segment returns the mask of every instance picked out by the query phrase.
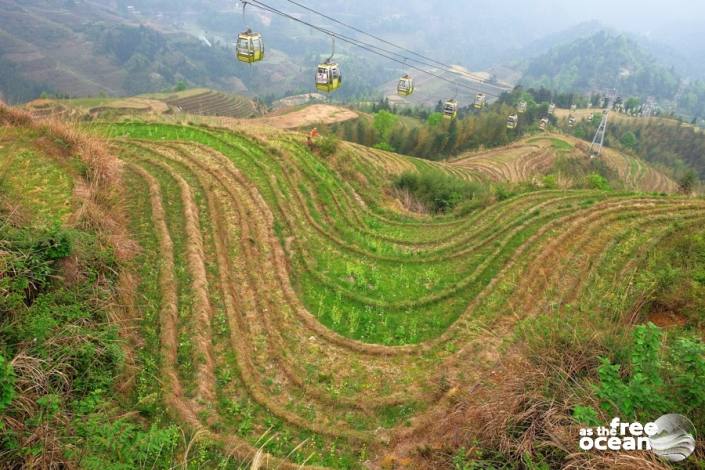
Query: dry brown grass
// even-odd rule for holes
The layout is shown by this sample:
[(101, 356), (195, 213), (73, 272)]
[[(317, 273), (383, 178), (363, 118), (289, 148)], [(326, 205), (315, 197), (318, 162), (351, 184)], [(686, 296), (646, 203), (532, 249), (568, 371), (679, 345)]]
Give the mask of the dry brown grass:
[[(589, 361), (581, 360), (579, 352), (573, 357), (539, 363), (526, 357), (530, 355), (522, 348), (507, 354), (486, 379), (467, 390), (452, 389), (448, 394), (448, 405), (441, 408), (431, 416), (427, 416), (416, 432), (393, 444), (393, 453), (384, 457), (379, 463), (384, 469), (384, 462), (396, 462), (391, 468), (412, 468), (422, 470), (454, 469), (453, 458), (462, 448), (468, 452), (468, 460), (476, 459), (476, 452), (482, 452), (483, 458), (521, 463), (525, 457), (539, 454), (547, 458), (552, 468), (558, 468), (567, 463), (566, 457), (578, 452), (579, 427), (571, 417), (571, 403), (577, 402), (574, 393), (576, 386), (571, 375), (590, 366)], [(555, 384), (556, 390), (546, 388), (547, 383)], [(579, 457), (587, 462), (588, 457)]]
[(23, 462), (17, 462), (16, 455), (8, 457), (11, 450), (0, 450), (0, 463), (4, 465), (10, 461), (22, 468), (51, 469), (70, 468), (69, 462), (64, 458), (64, 444), (60, 439), (58, 429), (66, 425), (68, 420), (65, 415), (58, 413), (42, 420), (41, 424), (31, 428), (32, 432), (27, 432), (27, 418), (42, 416), (41, 406), (37, 402), (37, 398), (62, 388), (66, 389), (70, 388), (70, 380), (71, 370), (62, 370), (60, 365), (47, 364), (42, 360), (19, 352), (11, 362), (16, 377), (15, 386), (15, 397), (12, 403), (13, 413), (4, 415), (0, 422), (10, 431), (22, 436), (21, 446), (26, 449), (40, 447), (43, 451), (39, 453), (28, 452), (23, 454)]
[(391, 192), (391, 197), (399, 202), (405, 210), (413, 213), (427, 215), (431, 214), (432, 212), (429, 208), (415, 197), (411, 192), (406, 189), (393, 188), (389, 191)]
[[(137, 246), (130, 238), (127, 228), (127, 217), (124, 213), (120, 161), (108, 151), (104, 142), (81, 131), (77, 128), (55, 119), (39, 120), (32, 117), (28, 112), (0, 103), (0, 126), (31, 129), (38, 132), (41, 146), (52, 158), (79, 159), (83, 165), (83, 174), (74, 173), (74, 196), (79, 205), (69, 222), (76, 227), (95, 231), (99, 241), (114, 252), (121, 272), (117, 273), (120, 285), (112, 286), (103, 276), (98, 282), (97, 291), (110, 292), (108, 299), (99, 301), (95, 306), (107, 312), (108, 318), (119, 326), (124, 342), (127, 367), (121, 382), (129, 387), (133, 380), (133, 347), (141, 343), (134, 327), (135, 312), (131, 304), (137, 283), (124, 267), (137, 251)], [(21, 349), (12, 361), (16, 376), (16, 397), (12, 404), (15, 418), (2, 419), (5, 425), (22, 437), (22, 448), (42, 448), (41, 452), (27, 454), (21, 465), (28, 468), (72, 468), (64, 455), (65, 443), (60, 442), (59, 432), (70, 419), (60, 411), (37, 426), (27, 426), (31, 419), (44, 412), (36, 399), (49, 393), (69, 394), (77, 371), (71, 370), (67, 358), (55, 357), (42, 361), (26, 353), (27, 349)], [(74, 331), (68, 330), (53, 340), (74, 343), (90, 343), (92, 339), (76, 335)], [(65, 282), (82, 278), (79, 265), (68, 263)], [(63, 351), (66, 344), (47, 344), (43, 346), (49, 350)], [(0, 450), (0, 462), (6, 462)]]
[(636, 453), (604, 453), (606, 454), (581, 452), (570, 455), (563, 469), (566, 470), (669, 470), (673, 467), (660, 460), (653, 454), (644, 452)]

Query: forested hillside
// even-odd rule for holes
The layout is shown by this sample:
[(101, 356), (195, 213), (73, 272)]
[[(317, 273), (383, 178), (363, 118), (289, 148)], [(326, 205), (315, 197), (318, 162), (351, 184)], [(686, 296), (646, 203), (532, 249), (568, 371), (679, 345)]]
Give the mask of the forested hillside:
[(651, 96), (670, 99), (677, 93), (681, 80), (674, 71), (659, 65), (655, 59), (643, 51), (637, 43), (623, 35), (617, 35), (603, 31), (588, 38), (577, 40), (565, 46), (556, 48), (530, 62), (521, 81), (525, 86), (540, 87), (561, 91), (577, 91), (588, 92), (616, 88), (621, 96)]
[(608, 136), (610, 144), (634, 152), (645, 160), (673, 168), (682, 174), (690, 169), (696, 172), (701, 179), (705, 179), (705, 133), (695, 127), (673, 121), (653, 120), (645, 121), (617, 121), (610, 126)]
[(687, 116), (696, 119), (696, 120), (705, 118), (705, 81), (699, 80), (688, 84), (680, 95), (677, 104), (680, 111)]

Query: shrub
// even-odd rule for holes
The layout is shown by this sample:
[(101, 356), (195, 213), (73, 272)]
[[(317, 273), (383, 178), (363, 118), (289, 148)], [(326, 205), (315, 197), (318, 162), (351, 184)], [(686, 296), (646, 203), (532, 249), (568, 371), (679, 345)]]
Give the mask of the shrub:
[(705, 344), (697, 337), (679, 336), (670, 340), (666, 339), (661, 329), (651, 323), (637, 326), (634, 331), (627, 364), (615, 364), (603, 357), (598, 373), (600, 381), (596, 388), (603, 410), (619, 412), (626, 417), (650, 420), (667, 413), (681, 413), (687, 416), (701, 429), (705, 422)]
[(120, 419), (112, 422), (101, 414), (93, 414), (86, 419), (77, 423), (77, 434), (84, 439), (84, 451), (79, 455), (74, 456), (83, 468), (96, 469), (109, 468), (119, 463), (121, 468), (145, 468), (164, 469), (173, 468), (178, 460), (177, 449), (182, 439), (181, 432), (176, 426), (160, 427), (154, 423), (146, 430), (124, 419)]
[(478, 183), (466, 181), (438, 171), (428, 171), (423, 173), (409, 172), (402, 173), (394, 182), (394, 186), (399, 189), (407, 190), (425, 205), (437, 213), (449, 212), (461, 203), (479, 199), (487, 195), (487, 188)]
[(627, 148), (632, 149), (636, 147), (637, 143), (637, 138), (633, 132), (626, 132), (622, 137), (620, 141), (623, 146)]
[(331, 135), (321, 137), (317, 144), (319, 151), (321, 156), (328, 157), (335, 154), (337, 151), (339, 143), (338, 139)]
[(609, 183), (606, 178), (597, 173), (592, 173), (586, 177), (586, 184), (589, 189), (594, 189), (606, 191), (611, 189)]
[(543, 178), (542, 183), (543, 187), (547, 189), (557, 189), (558, 187), (558, 181), (556, 176), (554, 175), (547, 175)]
[(395, 152), (396, 151), (391, 145), (386, 142), (381, 142), (373, 146), (373, 148), (385, 151)]
[(688, 169), (684, 174), (679, 180), (679, 191), (684, 194), (691, 194), (695, 188), (698, 180), (697, 176), (694, 171)]
[(443, 120), (443, 116), (442, 113), (438, 112), (434, 112), (429, 115), (426, 122), (429, 126), (434, 127), (440, 125)]

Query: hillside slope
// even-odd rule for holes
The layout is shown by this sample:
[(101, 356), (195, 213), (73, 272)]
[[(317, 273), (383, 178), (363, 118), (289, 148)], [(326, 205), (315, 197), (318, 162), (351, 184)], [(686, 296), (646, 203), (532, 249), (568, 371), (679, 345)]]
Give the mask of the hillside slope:
[[(232, 47), (227, 43), (215, 43), (210, 47), (200, 40), (175, 27), (119, 12), (109, 3), (92, 1), (68, 2), (0, 0), (0, 11), (0, 87), (6, 101), (13, 103), (35, 99), (42, 90), (62, 96), (79, 97), (104, 95), (122, 96), (173, 89), (177, 84), (184, 83), (236, 93), (248, 91), (248, 85), (256, 85), (276, 74), (281, 87), (290, 85), (280, 74), (292, 65), (277, 51), (270, 51), (270, 57), (276, 62), (254, 70), (234, 59)], [(247, 86), (240, 78), (246, 76)]]
[[(170, 385), (160, 393), (185, 423), (207, 428), (210, 436), (237, 448), (241, 458), (252, 457), (263, 422), (274, 422), (276, 431), (290, 438), (264, 448), (297, 464), (356, 467), (362, 442), (377, 450), (409, 420), (414, 423), (446, 402), (435, 386), (443, 370), (450, 389), (467, 386), (490, 371), (500, 343), (472, 332), (480, 327), (509, 328), (500, 303), (523, 317), (558, 298), (585, 299), (582, 293), (639, 253), (639, 246), (649, 245), (669, 233), (675, 222), (702, 223), (703, 201), (595, 192), (542, 192), (516, 197), (461, 219), (415, 219), (387, 211), (381, 203), (387, 178), (381, 168), (396, 172), (395, 165), (418, 167), (423, 162), (355, 149), (335, 156), (328, 166), (306, 150), (301, 136), (260, 129), (252, 135), (243, 126), (236, 131), (151, 124), (128, 123), (105, 126), (127, 164), (127, 181), (139, 240), (156, 240), (154, 252), (144, 252), (146, 267), (158, 259), (168, 260), (160, 272), (144, 272), (143, 282), (161, 285), (161, 298), (177, 299), (176, 292), (189, 292), (190, 308), (169, 303), (153, 304), (147, 316), (162, 323), (159, 375)], [(229, 403), (255, 402), (255, 425), (242, 433), (242, 414), (232, 414)], [(551, 265), (546, 276), (525, 275), (515, 290), (504, 285), (520, 273), (538, 272)], [(320, 443), (338, 441), (335, 452)], [(218, 396), (227, 398), (216, 406), (207, 405)], [(485, 361), (465, 362), (468, 353)], [(186, 308), (186, 316), (177, 322), (176, 312)], [(615, 238), (633, 240), (626, 244), (613, 245)], [(305, 441), (310, 433), (320, 436), (316, 441)], [(497, 222), (509, 229), (496, 231)], [(583, 253), (579, 260), (568, 253)]]
[[(558, 439), (559, 448), (572, 448), (578, 436), (571, 409), (577, 405), (599, 403), (588, 385), (597, 378), (597, 358), (631, 325), (648, 320), (651, 311), (642, 297), (652, 284), (638, 276), (658, 245), (705, 228), (705, 203), (703, 199), (593, 190), (538, 190), (508, 196), (463, 214), (419, 215), (394, 210), (389, 189), (395, 176), (405, 171), (436, 172), (470, 178), (483, 170), (463, 167), (481, 156), (464, 157), (458, 165), (429, 162), (343, 142), (329, 154), (307, 147), (305, 135), (246, 122), (229, 122), (230, 129), (155, 122), (101, 122), (90, 125), (121, 161), (121, 182), (130, 235), (141, 246), (133, 262), (135, 295), (123, 300), (137, 315), (138, 342), (132, 345), (136, 376), (128, 404), (143, 421), (184, 428), (186, 439), (177, 439), (139, 462), (145, 466), (169, 469), (175, 456), (193, 451), (208, 466), (249, 464), (254, 460), (267, 469), (361, 469), (367, 467), (449, 469), (475, 461), (515, 463), (531, 452), (554, 465), (585, 463), (593, 454), (574, 455), (558, 450), (544, 457), (539, 449)], [(563, 367), (585, 386), (548, 404), (529, 380), (539, 365), (524, 365), (511, 381), (505, 368), (516, 361), (535, 326), (547, 360), (562, 359), (549, 367)], [(104, 464), (130, 458), (131, 452), (94, 455), (99, 435), (83, 458)], [(450, 439), (437, 429), (453, 417), (475, 412)], [(510, 148), (492, 158), (498, 165), (516, 161), (533, 162)], [(518, 443), (531, 442), (533, 451), (502, 448), (495, 436)], [(491, 420), (518, 415), (530, 428)], [(569, 326), (584, 328), (579, 321), (589, 321), (590, 334), (573, 334)], [(546, 142), (523, 143), (525, 149), (549, 151)], [(507, 387), (511, 382), (522, 393), (519, 405)], [(545, 388), (565, 382), (543, 376)], [(464, 449), (470, 443), (481, 448), (479, 456)], [(536, 412), (516, 413), (511, 406), (525, 406)], [(490, 409), (472, 400), (490, 397)], [(594, 411), (608, 423), (611, 411)], [(535, 426), (551, 423), (546, 432), (534, 432)], [(636, 279), (624, 286), (614, 279)]]

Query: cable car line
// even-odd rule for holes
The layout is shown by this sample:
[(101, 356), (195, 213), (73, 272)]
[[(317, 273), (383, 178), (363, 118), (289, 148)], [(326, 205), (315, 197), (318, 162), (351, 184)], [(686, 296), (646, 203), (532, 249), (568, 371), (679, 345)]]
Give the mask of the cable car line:
[[(377, 36), (369, 33), (324, 14), (293, 0), (285, 0), (291, 3), (325, 18), (368, 36), (376, 40), (392, 46), (396, 48), (407, 52), (423, 59), (421, 60), (398, 53), (400, 52), (393, 51), (338, 33), (332, 31), (322, 27), (329, 33), (333, 33), (340, 37), (378, 50), (386, 54), (390, 54), (398, 57), (405, 61), (412, 61), (427, 67), (436, 68), (439, 66), (446, 72), (463, 78), (468, 81), (479, 83), (489, 87), (504, 91), (502, 88), (485, 80), (469, 77), (467, 73), (456, 70), (451, 66), (425, 56), (402, 46), (400, 46)], [(298, 19), (278, 10), (277, 11), (289, 18), (298, 20)], [(258, 3), (265, 5), (263, 2), (255, 0)], [(270, 11), (277, 10), (270, 6)], [(499, 95), (492, 94), (493, 98)]]
[[(262, 9), (304, 25), (323, 33), (329, 36), (338, 38), (342, 41), (350, 44), (374, 54), (428, 75), (451, 84), (457, 87), (461, 87), (473, 92), (481, 91), (481, 89), (461, 82), (455, 81), (438, 74), (408, 63), (404, 59), (412, 60), (419, 62), (418, 60), (407, 58), (400, 59), (389, 54), (399, 55), (375, 46), (335, 32), (300, 19), (277, 9), (265, 3), (258, 0), (249, 0), (248, 3), (255, 7)], [(488, 86), (498, 88), (497, 86), (478, 81), (479, 80), (470, 79), (463, 75), (466, 80)], [(485, 91), (485, 94), (497, 98), (501, 95), (493, 93)], [(380, 53), (379, 49), (385, 51)]]
[[(251, 0), (249, 3), (262, 9), (276, 14), (300, 23), (331, 36), (335, 36), (343, 41), (351, 44), (406, 66), (419, 70), (406, 62), (412, 61), (427, 67), (435, 68), (435, 66), (414, 58), (405, 56), (393, 51), (391, 51), (331, 30), (321, 26), (318, 26), (295, 17), (287, 13), (277, 9), (259, 0)], [(460, 76), (468, 81), (482, 84), (488, 87), (501, 89), (501, 87), (476, 79), (468, 77), (467, 75), (450, 69), (443, 69), (449, 73)], [(497, 97), (500, 95), (494, 94), (490, 96)], [(420, 70), (423, 72), (428, 73), (426, 70)], [(478, 89), (473, 89), (473, 91), (478, 91)]]
[(451, 67), (441, 62), (423, 55), (399, 45), (393, 43), (380, 37), (367, 32), (316, 10), (293, 0), (286, 0), (286, 1), (299, 7), (305, 10), (315, 14), (335, 23), (343, 26), (374, 39), (378, 41), (404, 51), (445, 68), (451, 69)]
[[(285, 0), (288, 2), (305, 10), (313, 13), (333, 22), (374, 39), (378, 41), (416, 56), (428, 62), (419, 61), (418, 59), (408, 58), (426, 66), (433, 67), (440, 66), (448, 72), (479, 83), (489, 86), (498, 87), (485, 80), (467, 77), (467, 74), (456, 70), (452, 66), (439, 61), (384, 39), (376, 35), (370, 33), (325, 14), (294, 0)], [(406, 58), (401, 54), (380, 48), (380, 50)]]

